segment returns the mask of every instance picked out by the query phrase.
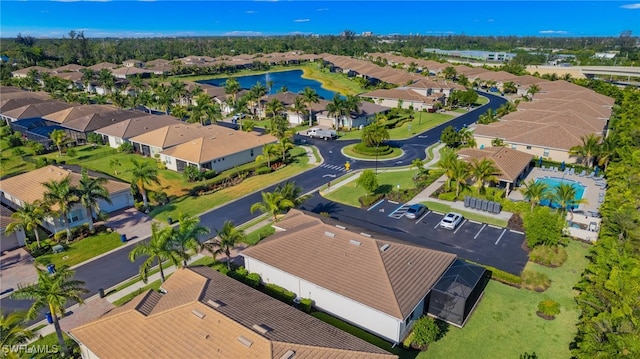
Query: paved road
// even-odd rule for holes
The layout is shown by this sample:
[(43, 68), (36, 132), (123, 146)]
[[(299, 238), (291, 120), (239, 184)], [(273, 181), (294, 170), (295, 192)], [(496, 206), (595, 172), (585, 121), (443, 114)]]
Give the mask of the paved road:
[[(98, 293), (98, 288), (109, 288), (136, 275), (142, 259), (134, 263), (129, 262), (128, 255), (130, 248), (125, 248), (76, 268), (76, 278), (85, 282), (89, 292), (83, 297), (87, 298)], [(325, 160), (324, 164), (302, 174), (295, 176), (292, 180), (306, 192), (310, 191), (333, 179), (324, 175), (334, 175), (338, 177), (346, 173), (342, 165), (348, 160), (351, 164), (351, 170), (374, 167), (374, 163), (370, 161), (354, 161), (342, 155), (339, 150), (346, 145), (358, 141), (334, 141), (312, 140), (305, 138), (309, 144), (316, 145)], [(378, 161), (378, 167), (391, 167), (399, 165), (408, 165), (414, 158), (424, 158), (426, 149), (439, 140), (442, 130), (449, 125), (459, 128), (470, 125), (478, 120), (476, 119), (489, 108), (496, 109), (507, 101), (503, 98), (489, 94), (482, 94), (491, 99), (489, 103), (471, 112), (464, 114), (445, 124), (440, 125), (408, 140), (391, 142), (395, 145), (400, 146), (405, 152), (401, 158), (388, 161)], [(201, 224), (212, 229), (220, 228), (225, 220), (230, 219), (237, 225), (251, 220), (257, 217), (260, 213), (252, 214), (248, 211), (252, 204), (261, 201), (261, 194), (257, 192), (243, 198), (201, 215)], [(6, 312), (29, 309), (30, 301), (2, 298), (0, 302), (0, 307)], [(390, 232), (398, 233), (403, 232), (399, 229), (388, 228)], [(269, 187), (266, 191), (272, 190), (276, 185)]]

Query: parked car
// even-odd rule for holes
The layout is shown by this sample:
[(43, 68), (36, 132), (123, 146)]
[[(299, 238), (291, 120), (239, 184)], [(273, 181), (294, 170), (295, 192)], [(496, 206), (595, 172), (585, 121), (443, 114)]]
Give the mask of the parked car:
[(454, 212), (450, 212), (445, 215), (445, 216), (441, 221), (439, 227), (451, 230), (455, 230), (458, 225), (462, 222), (463, 217), (461, 214)]
[(335, 139), (337, 136), (337, 134), (335, 130), (329, 129), (326, 130), (318, 128), (311, 128), (306, 133), (308, 137), (313, 138), (321, 138), (325, 140)]
[(423, 215), (427, 209), (426, 205), (420, 204), (413, 204), (415, 205), (411, 205), (405, 213), (405, 217), (409, 219), (416, 219)]
[(239, 121), (237, 120), (241, 119), (245, 117), (245, 114), (242, 113), (238, 113), (236, 114), (232, 117), (232, 121)]

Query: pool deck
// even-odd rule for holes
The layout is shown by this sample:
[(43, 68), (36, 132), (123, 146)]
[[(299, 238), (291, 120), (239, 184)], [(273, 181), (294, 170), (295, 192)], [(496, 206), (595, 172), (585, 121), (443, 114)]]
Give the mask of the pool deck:
[[(601, 218), (592, 214), (599, 213), (601, 194), (605, 195), (606, 190), (601, 187), (594, 178), (589, 178), (575, 174), (568, 174), (559, 171), (555, 172), (534, 167), (525, 179), (525, 181), (533, 180), (543, 177), (552, 177), (562, 179), (575, 181), (585, 186), (583, 196), (587, 201), (587, 203), (578, 205), (578, 208), (567, 214), (567, 220), (576, 223), (581, 224), (588, 229), (575, 228), (570, 226), (568, 230), (570, 236), (584, 240), (594, 241), (597, 237), (601, 222)], [(525, 200), (520, 191), (514, 190), (509, 194), (509, 199), (516, 201), (523, 201)]]

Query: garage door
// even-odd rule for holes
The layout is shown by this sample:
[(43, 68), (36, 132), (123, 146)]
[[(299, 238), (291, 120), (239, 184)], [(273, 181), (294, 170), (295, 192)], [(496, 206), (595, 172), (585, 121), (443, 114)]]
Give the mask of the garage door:
[(100, 200), (100, 208), (108, 213), (121, 209), (129, 207), (133, 205), (133, 199), (131, 194), (128, 190), (111, 196), (112, 205)]

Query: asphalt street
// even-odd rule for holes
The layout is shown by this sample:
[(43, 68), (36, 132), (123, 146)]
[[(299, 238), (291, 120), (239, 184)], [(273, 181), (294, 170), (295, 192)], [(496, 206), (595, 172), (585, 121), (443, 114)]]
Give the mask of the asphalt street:
[[(109, 288), (136, 275), (142, 259), (132, 264), (128, 259), (128, 254), (131, 248), (127, 247), (76, 268), (76, 279), (84, 281), (89, 292), (83, 296), (87, 298), (96, 294), (100, 288)], [(322, 165), (291, 178), (305, 193), (313, 190), (335, 178), (326, 175), (338, 177), (345, 174), (344, 165), (348, 160), (351, 165), (351, 170), (374, 167), (374, 161), (354, 161), (341, 154), (340, 149), (345, 146), (358, 141), (327, 141), (304, 138), (308, 144), (316, 145), (325, 161)], [(507, 101), (503, 98), (490, 94), (481, 93), (489, 98), (490, 102), (476, 109), (409, 139), (401, 141), (391, 141), (391, 145), (400, 146), (404, 152), (401, 158), (378, 162), (378, 167), (392, 167), (402, 165), (408, 165), (414, 158), (425, 158), (425, 150), (439, 140), (442, 130), (449, 125), (459, 128), (470, 125), (477, 121), (478, 117), (490, 108), (496, 109)], [(251, 214), (249, 209), (252, 204), (261, 201), (260, 190), (254, 193), (200, 215), (201, 224), (208, 227), (215, 233), (215, 228), (221, 228), (224, 221), (230, 220), (237, 224), (245, 223), (257, 217), (259, 213)], [(28, 309), (31, 302), (24, 300), (13, 300), (6, 297), (0, 300), (0, 308), (6, 312)], [(401, 228), (394, 228), (389, 224), (385, 229), (391, 233), (404, 234), (406, 238), (406, 231)], [(434, 241), (434, 249), (449, 251), (456, 246), (440, 243), (437, 249)], [(339, 208), (339, 204), (325, 203), (318, 205)], [(274, 186), (261, 191), (272, 191)], [(69, 307), (76, 303), (68, 303)], [(343, 215), (345, 220), (350, 217)], [(362, 220), (366, 222), (366, 216)], [(306, 208), (311, 205), (305, 204)]]

